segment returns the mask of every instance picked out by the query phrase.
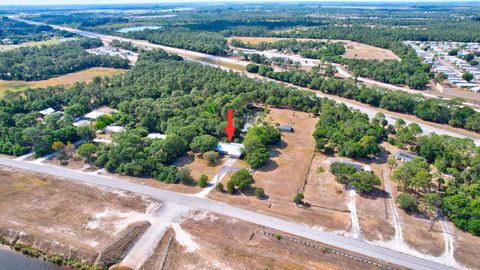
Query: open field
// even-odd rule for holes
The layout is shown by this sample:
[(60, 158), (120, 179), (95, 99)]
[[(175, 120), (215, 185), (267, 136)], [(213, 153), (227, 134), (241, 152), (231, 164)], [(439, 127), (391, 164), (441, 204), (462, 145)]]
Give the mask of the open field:
[(152, 211), (162, 204), (144, 197), (125, 192), (114, 191), (106, 188), (99, 188), (51, 177), (0, 167), (0, 226), (0, 238), (10, 244), (23, 244), (49, 253), (67, 257), (72, 256), (78, 259), (91, 263), (95, 262), (100, 251), (104, 252), (100, 261), (121, 257), (136, 238), (149, 225), (147, 221)]
[[(392, 51), (385, 49), (365, 44), (347, 40), (329, 40), (332, 42), (341, 42), (345, 47), (346, 51), (343, 57), (347, 58), (362, 59), (379, 60), (394, 59), (399, 60), (399, 57), (395, 55)], [(237, 37), (239, 36), (228, 39), (237, 39), (245, 43), (253, 44), (257, 44), (263, 42), (274, 42), (280, 40), (292, 39), (290, 38), (285, 38), (263, 37)], [(314, 39), (305, 39), (299, 38), (298, 41), (303, 41), (316, 40)]]
[[(215, 214), (202, 212), (190, 213), (184, 221), (166, 234), (149, 262), (142, 269), (159, 269), (164, 262), (165, 269), (306, 269), (377, 269), (375, 266), (339, 255), (331, 253), (328, 246), (315, 242), (309, 241), (288, 235), (245, 222)], [(304, 243), (313, 244), (317, 246), (308, 245)], [(281, 239), (276, 239), (275, 234)]]
[(45, 46), (58, 44), (62, 42), (74, 40), (79, 39), (77, 38), (52, 38), (52, 39), (41, 41), (34, 41), (11, 45), (0, 45), (0, 52), (3, 51), (13, 50), (22, 47), (30, 47), (41, 46), (45, 45)]
[[(312, 134), (317, 119), (306, 113), (283, 109), (272, 108), (264, 120), (273, 123), (290, 124), (296, 130), (292, 133), (282, 133), (282, 141), (279, 145), (271, 147), (270, 151), (272, 156), (265, 166), (257, 170), (253, 174), (255, 182), (252, 186), (264, 188), (267, 198), (262, 200), (250, 195), (240, 194), (229, 195), (214, 191), (209, 194), (211, 198), (246, 208), (277, 215), (313, 226), (324, 227), (333, 230), (348, 230), (349, 224), (349, 214), (335, 209), (330, 209), (313, 205), (309, 208), (297, 207), (292, 201), (297, 191), (301, 192), (306, 184), (311, 161), (314, 154), (314, 141)], [(305, 200), (309, 203), (315, 199), (316, 194), (308, 195)], [(222, 180), (225, 185), (228, 180), (228, 176)]]
[(44, 88), (50, 86), (61, 85), (68, 86), (72, 85), (77, 82), (91, 82), (94, 77), (112, 76), (112, 75), (124, 73), (127, 70), (120, 69), (106, 68), (97, 67), (77, 72), (64, 75), (46, 80), (38, 81), (12, 81), (0, 80), (0, 97), (2, 97), (7, 90), (14, 91), (19, 91), (24, 90), (28, 88)]

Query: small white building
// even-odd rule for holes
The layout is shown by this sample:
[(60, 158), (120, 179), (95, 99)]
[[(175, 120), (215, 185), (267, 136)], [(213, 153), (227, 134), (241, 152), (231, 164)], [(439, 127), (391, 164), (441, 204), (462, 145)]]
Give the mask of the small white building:
[(89, 120), (94, 120), (101, 116), (103, 116), (105, 113), (98, 111), (92, 111), (88, 113), (83, 116), (82, 118), (91, 119)]
[(228, 155), (230, 157), (235, 158), (239, 158), (243, 155), (242, 151), (244, 147), (244, 145), (243, 144), (233, 143), (219, 143), (216, 149), (219, 153)]
[(43, 117), (44, 117), (51, 114), (56, 112), (55, 109), (54, 109), (50, 107), (48, 108), (47, 108), (38, 112), (39, 115)]
[(413, 159), (418, 157), (418, 156), (405, 152), (400, 152), (395, 155), (395, 157), (396, 159), (404, 162), (409, 162), (413, 160)]
[(147, 135), (147, 138), (154, 139), (166, 139), (167, 135), (159, 133), (151, 133)]
[(124, 129), (125, 128), (121, 126), (109, 125), (110, 126), (106, 126), (104, 130), (105, 133), (119, 133), (123, 131)]

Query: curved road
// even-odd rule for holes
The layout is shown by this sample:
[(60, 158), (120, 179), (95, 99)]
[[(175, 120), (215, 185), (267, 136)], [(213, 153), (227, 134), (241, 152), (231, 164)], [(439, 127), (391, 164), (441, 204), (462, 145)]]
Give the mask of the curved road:
[(107, 187), (136, 193), (148, 196), (161, 201), (213, 212), (249, 222), (320, 242), (367, 256), (390, 262), (408, 268), (422, 270), (432, 270), (455, 269), (453, 268), (420, 258), (364, 242), (316, 229), (303, 225), (266, 215), (232, 206), (224, 203), (176, 192), (159, 189), (144, 185), (129, 182), (111, 177), (92, 175), (77, 171), (45, 164), (37, 164), (5, 158), (0, 158), (0, 165), (34, 172), (47, 174), (64, 178), (68, 180), (75, 181)]

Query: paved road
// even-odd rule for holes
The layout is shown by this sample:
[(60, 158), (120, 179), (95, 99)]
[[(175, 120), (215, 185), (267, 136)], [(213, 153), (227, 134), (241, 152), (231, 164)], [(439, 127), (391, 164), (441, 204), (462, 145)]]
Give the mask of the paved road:
[[(100, 38), (104, 41), (108, 42), (114, 39), (130, 42), (138, 46), (141, 46), (147, 48), (162, 49), (168, 52), (177, 54), (189, 60), (195, 61), (203, 64), (215, 66), (227, 70), (231, 70), (239, 72), (250, 62), (223, 57), (215, 56), (197, 52), (181, 49), (155, 44), (146, 41), (126, 38), (87, 31), (71, 28), (53, 25), (50, 25), (51, 27), (68, 31), (84, 36)], [(408, 120), (413, 117), (409, 115), (401, 117), (408, 123), (407, 124), (414, 122), (420, 125), (425, 134), (433, 133), (446, 135), (463, 138), (469, 138), (473, 139), (476, 145), (480, 146), (480, 139), (477, 137), (469, 137), (462, 134), (440, 128), (438, 128), (428, 124), (413, 120)], [(351, 101), (347, 101), (337, 96), (326, 94), (311, 90), (311, 89), (294, 86), (295, 87), (304, 90), (316, 92), (316, 95), (334, 100), (339, 103), (342, 103), (352, 108), (357, 109), (366, 114), (372, 118), (380, 111), (373, 107), (366, 105), (360, 105), (357, 103)], [(385, 111), (384, 113), (388, 122), (393, 124), (399, 117), (396, 116)], [(17, 16), (10, 16), (11, 19), (37, 25), (41, 25), (44, 23), (21, 19)], [(252, 78), (261, 79), (278, 82), (278, 81), (272, 79), (261, 77), (257, 74), (242, 72), (245, 75)]]
[(77, 171), (45, 164), (37, 164), (5, 158), (0, 158), (0, 165), (7, 166), (14, 168), (62, 177), (68, 180), (82, 182), (122, 190), (128, 191), (148, 196), (161, 201), (213, 212), (242, 220), (288, 233), (334, 246), (347, 250), (393, 263), (404, 267), (421, 270), (431, 270), (454, 269), (437, 263), (360, 241), (338, 235), (333, 233), (321, 231), (304, 225), (291, 222), (270, 216), (232, 206), (224, 203), (180, 193), (159, 189), (144, 185), (132, 183), (111, 177), (92, 175)]

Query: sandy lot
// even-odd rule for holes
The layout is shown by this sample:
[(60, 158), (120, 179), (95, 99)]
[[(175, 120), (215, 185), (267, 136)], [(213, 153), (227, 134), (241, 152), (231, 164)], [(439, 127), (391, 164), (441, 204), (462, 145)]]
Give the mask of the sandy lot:
[[(329, 40), (332, 42), (340, 42), (344, 44), (346, 51), (343, 57), (348, 58), (360, 59), (375, 60), (379, 60), (394, 59), (398, 60), (401, 59), (392, 52), (392, 51), (377, 47), (365, 44), (347, 40)], [(246, 43), (253, 44), (257, 44), (263, 42), (272, 42), (280, 40), (285, 40), (290, 38), (257, 37), (233, 37), (228, 40), (236, 39), (240, 40)], [(305, 39), (299, 38), (298, 41), (303, 41), (316, 40), (314, 39)]]
[(94, 77), (101, 76), (110, 76), (126, 72), (127, 71), (122, 69), (104, 68), (97, 67), (77, 72), (64, 75), (46, 80), (38, 81), (10, 81), (0, 80), (0, 96), (1, 98), (6, 90), (15, 91), (19, 91), (24, 90), (28, 88), (44, 88), (49, 86), (62, 85), (68, 86), (72, 85), (76, 82), (91, 82)]
[[(213, 191), (208, 195), (214, 199), (242, 207), (280, 216), (313, 226), (326, 227), (335, 230), (345, 228), (347, 215), (338, 214), (338, 218), (331, 218), (339, 211), (321, 207), (313, 206), (309, 208), (299, 208), (292, 201), (297, 191), (302, 192), (306, 184), (311, 161), (314, 154), (314, 140), (312, 134), (317, 120), (306, 113), (283, 109), (276, 109), (272, 108), (265, 120), (274, 123), (289, 124), (294, 127), (295, 133), (282, 133), (282, 142), (270, 149), (272, 156), (266, 165), (252, 173), (255, 180), (254, 186), (263, 188), (267, 196), (263, 201), (255, 197), (243, 194), (228, 195)], [(308, 195), (304, 201), (311, 203), (311, 199)], [(223, 179), (224, 184), (228, 181), (229, 177)]]
[[(138, 224), (143, 223), (148, 219), (149, 213), (160, 206), (158, 202), (126, 192), (122, 192), (80, 184), (56, 178), (0, 167), (0, 231), (0, 237), (9, 242), (16, 242), (31, 246), (41, 250), (67, 257), (71, 255), (90, 262), (94, 262), (98, 255), (107, 246), (116, 247), (120, 236), (129, 234)], [(120, 243), (125, 247), (129, 246), (130, 242)]]
[[(209, 213), (197, 212), (192, 214), (180, 224), (182, 235), (178, 235), (178, 228), (167, 233), (157, 248), (155, 255), (151, 259), (148, 265), (160, 267), (163, 263), (166, 269), (307, 269), (378, 269), (369, 264), (332, 253), (333, 250), (340, 250), (315, 242), (309, 241), (267, 229), (245, 222)], [(281, 239), (277, 240), (275, 234), (279, 235)], [(188, 242), (185, 236), (189, 237), (190, 245)], [(144, 269), (152, 269), (145, 266)], [(196, 248), (192, 249), (193, 244)]]

